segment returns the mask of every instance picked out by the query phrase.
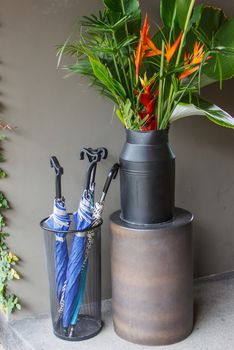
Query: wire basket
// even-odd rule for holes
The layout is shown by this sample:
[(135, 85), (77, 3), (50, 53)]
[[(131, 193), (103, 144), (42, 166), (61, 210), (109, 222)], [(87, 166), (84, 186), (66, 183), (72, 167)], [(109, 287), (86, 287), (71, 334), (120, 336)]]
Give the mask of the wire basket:
[(56, 233), (61, 233), (61, 231), (54, 230), (48, 227), (46, 223), (47, 218), (41, 221), (40, 225), (43, 230), (44, 234), (45, 249), (46, 253), (48, 275), (50, 291), (50, 304), (52, 321), (54, 334), (59, 338), (70, 341), (79, 341), (91, 338), (98, 334), (102, 328), (101, 311), (101, 229), (102, 221), (98, 226), (86, 231), (76, 231), (74, 220), (72, 214), (69, 214), (71, 221), (70, 229), (66, 233), (66, 239), (69, 255), (71, 249), (72, 241), (75, 234), (82, 232), (86, 232), (86, 240), (89, 247), (87, 271), (84, 294), (79, 314), (76, 323), (65, 328), (63, 324), (63, 304), (62, 299), (58, 300), (56, 289), (55, 266), (55, 252)]

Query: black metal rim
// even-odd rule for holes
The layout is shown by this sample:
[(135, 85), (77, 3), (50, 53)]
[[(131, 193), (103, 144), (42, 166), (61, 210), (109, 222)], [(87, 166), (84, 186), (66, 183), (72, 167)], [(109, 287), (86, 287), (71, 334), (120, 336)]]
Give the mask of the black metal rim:
[(168, 137), (169, 129), (158, 130), (152, 131), (145, 131), (133, 130), (127, 129), (126, 131), (127, 143), (133, 144), (148, 145), (156, 145), (169, 142), (168, 141)]
[(150, 135), (150, 134), (153, 135), (153, 134), (158, 135), (166, 133), (170, 132), (169, 131), (169, 127), (165, 128), (167, 129), (153, 130), (146, 131), (138, 130), (127, 129), (125, 128), (126, 133), (138, 134), (145, 135), (145, 134)]
[[(45, 226), (44, 224), (48, 219), (50, 217), (47, 217), (40, 221), (40, 227), (45, 231), (46, 231), (54, 233), (66, 233), (64, 234), (73, 233), (86, 232), (97, 229), (98, 228), (103, 224), (103, 220), (101, 219), (100, 223), (94, 226), (87, 229), (83, 230), (70, 229), (66, 231), (51, 229)], [(74, 214), (70, 213), (67, 215), (71, 216)]]
[(137, 229), (142, 230), (145, 232), (149, 232), (153, 229), (166, 228), (169, 224), (173, 223), (173, 227), (177, 227), (178, 223), (175, 220), (178, 214), (185, 213), (189, 214), (188, 215), (188, 219), (184, 225), (180, 225), (180, 227), (186, 226), (186, 225), (191, 223), (194, 219), (194, 215), (188, 211), (184, 209), (177, 207), (175, 207), (173, 216), (171, 220), (165, 221), (160, 223), (152, 224), (140, 224), (132, 223), (122, 218), (121, 212), (120, 210), (116, 211), (110, 215), (110, 220), (115, 222), (116, 219), (119, 218), (118, 224), (119, 223), (124, 227), (126, 227), (130, 232), (131, 228), (133, 231)]

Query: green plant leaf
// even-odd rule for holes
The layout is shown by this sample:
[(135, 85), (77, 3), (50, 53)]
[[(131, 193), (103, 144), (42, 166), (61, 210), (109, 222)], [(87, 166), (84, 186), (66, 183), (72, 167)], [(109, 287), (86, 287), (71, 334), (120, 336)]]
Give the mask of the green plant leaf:
[(173, 113), (170, 119), (170, 123), (174, 122), (182, 118), (192, 116), (206, 116), (210, 120), (215, 123), (221, 126), (234, 129), (234, 118), (229, 114), (223, 110), (219, 107), (202, 99), (197, 96), (193, 96), (190, 102), (182, 102), (178, 104)]
[(192, 85), (195, 89), (202, 88), (208, 86), (217, 82), (217, 79), (213, 79), (204, 74), (201, 74), (200, 79), (198, 78), (195, 79)]
[(203, 9), (198, 27), (198, 31), (199, 31), (208, 39), (211, 44), (213, 37), (222, 25), (227, 19), (227, 18), (224, 13), (221, 9), (209, 6), (205, 6)]
[(92, 67), (94, 74), (95, 75), (97, 79), (99, 79), (114, 96), (125, 99), (126, 93), (122, 85), (116, 80), (112, 77), (108, 69), (97, 59), (95, 59), (91, 57), (89, 57), (90, 63)]
[(6, 178), (7, 176), (6, 172), (1, 169), (0, 170), (0, 178)]
[(22, 308), (20, 304), (18, 302), (16, 305), (16, 308), (20, 311)]
[(193, 26), (197, 27), (199, 25), (202, 15), (204, 7), (204, 5), (202, 4), (199, 5), (194, 7), (193, 13), (189, 23), (188, 30), (188, 32), (191, 28)]
[(116, 112), (117, 117), (118, 117), (121, 122), (121, 123), (125, 125), (125, 122), (122, 114), (120, 110), (121, 109), (117, 109)]
[(160, 5), (160, 11), (161, 17), (165, 26), (170, 28), (172, 25), (173, 16), (175, 8), (176, 2), (176, 0), (161, 0)]
[[(3, 217), (2, 213), (0, 213), (0, 231), (2, 231), (2, 227), (3, 229), (6, 225), (6, 220), (4, 216)], [(5, 238), (2, 232), (0, 232), (1, 237), (4, 238)]]
[(125, 14), (129, 14), (139, 10), (139, 1), (137, 0), (104, 0), (104, 3), (107, 8), (112, 12), (123, 13), (123, 9), (122, 5), (124, 5)]
[(3, 193), (0, 191), (0, 208), (7, 209), (9, 208), (9, 204)]
[(120, 27), (116, 33), (116, 38), (122, 40), (126, 35), (126, 27), (129, 34), (138, 34), (140, 29), (141, 21), (141, 13), (138, 0), (104, 0), (104, 3), (109, 11), (109, 15), (113, 23), (117, 22), (121, 17), (126, 15), (129, 16), (127, 20), (127, 23), (123, 24), (121, 29)]
[(182, 30), (184, 29), (185, 22), (187, 17), (189, 8), (192, 1), (193, 0), (176, 0), (176, 18), (179, 25)]
[(213, 55), (212, 59), (210, 59), (208, 64), (204, 66), (202, 72), (207, 75), (211, 78), (219, 81), (221, 77), (223, 81), (224, 80), (231, 79), (234, 75), (234, 34), (233, 36), (234, 30), (234, 19), (231, 19), (224, 22), (224, 23), (217, 32), (214, 37), (214, 47), (216, 47), (218, 52)]

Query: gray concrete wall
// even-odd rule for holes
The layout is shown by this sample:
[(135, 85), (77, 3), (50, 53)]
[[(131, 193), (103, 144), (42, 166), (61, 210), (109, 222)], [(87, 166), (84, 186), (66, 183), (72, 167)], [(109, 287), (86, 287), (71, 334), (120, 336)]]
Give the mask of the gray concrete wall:
[[(85, 168), (83, 163), (78, 160), (79, 149), (83, 146), (106, 146), (109, 150), (109, 160), (103, 163), (99, 169), (97, 182), (101, 184), (106, 173), (111, 164), (116, 161), (124, 141), (124, 132), (117, 119), (112, 118), (113, 107), (110, 102), (102, 99), (95, 90), (88, 88), (87, 83), (77, 77), (63, 79), (64, 73), (56, 69), (55, 45), (64, 41), (71, 31), (72, 26), (80, 16), (94, 12), (102, 5), (100, 0), (39, 0), (10, 0), (0, 3), (0, 58), (2, 62), (0, 69), (0, 90), (5, 108), (2, 118), (17, 126), (17, 131), (9, 134), (9, 141), (4, 144), (7, 160), (4, 166), (10, 177), (1, 182), (2, 189), (7, 193), (13, 209), (8, 213), (10, 237), (9, 244), (21, 258), (19, 270), (23, 280), (11, 284), (13, 291), (19, 295), (24, 307), (22, 312), (13, 317), (23, 317), (28, 314), (48, 311), (47, 283), (42, 234), (38, 225), (40, 219), (50, 213), (54, 194), (54, 181), (48, 162), (49, 156), (54, 153), (58, 156), (65, 169), (63, 188), (69, 210), (73, 210), (77, 205), (82, 189)], [(196, 277), (234, 269), (234, 256), (233, 252), (234, 240), (233, 231), (234, 189), (234, 165), (233, 160), (234, 138), (233, 131), (220, 128), (201, 118), (195, 117), (178, 122), (171, 128), (171, 143), (177, 157), (176, 204), (187, 208), (195, 213), (194, 241), (195, 245), (195, 267)], [(119, 207), (118, 180), (112, 187), (106, 205), (103, 232), (103, 298), (111, 296), (108, 238), (108, 215)], [(216, 87), (208, 88), (204, 94), (225, 108), (234, 115), (234, 103), (232, 97), (233, 82), (228, 82), (221, 93)], [(141, 2), (149, 13), (157, 13), (158, 9), (157, 2), (145, 0)], [(224, 7), (230, 15), (234, 13), (234, 5), (229, 1), (215, 1)]]

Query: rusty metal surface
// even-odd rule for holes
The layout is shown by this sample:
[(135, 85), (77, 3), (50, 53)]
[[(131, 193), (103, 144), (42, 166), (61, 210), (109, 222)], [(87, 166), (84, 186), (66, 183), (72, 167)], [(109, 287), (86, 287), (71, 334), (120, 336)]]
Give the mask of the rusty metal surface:
[(164, 345), (177, 342), (185, 338), (191, 333), (193, 325), (193, 275), (192, 252), (192, 236), (191, 223), (193, 218), (191, 214), (181, 209), (176, 209), (173, 221), (149, 228), (134, 228), (121, 222), (119, 218), (119, 212), (114, 213), (111, 217), (110, 227), (111, 231), (111, 255), (113, 320), (116, 333), (121, 337), (134, 343), (146, 345)]

